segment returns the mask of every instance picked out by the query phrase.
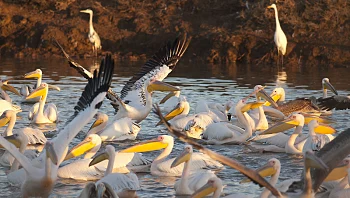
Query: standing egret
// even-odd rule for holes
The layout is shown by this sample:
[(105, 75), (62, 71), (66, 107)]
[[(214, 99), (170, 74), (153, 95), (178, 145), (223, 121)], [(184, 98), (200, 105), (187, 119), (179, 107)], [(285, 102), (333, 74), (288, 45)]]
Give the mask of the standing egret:
[[(282, 55), (282, 66), (283, 64), (283, 55), (285, 55), (287, 46), (287, 40), (286, 36), (281, 27), (279, 21), (277, 8), (275, 4), (271, 4), (273, 5), (266, 7), (269, 8), (273, 8), (275, 12), (276, 26), (276, 30), (274, 36), (274, 41), (276, 45), (278, 52), (278, 59), (279, 61), (280, 52)], [(279, 62), (278, 60), (277, 62)]]
[(97, 55), (97, 50), (101, 49), (102, 48), (101, 43), (100, 37), (99, 36), (95, 30), (94, 30), (92, 22), (93, 15), (93, 11), (91, 9), (87, 9), (85, 10), (81, 10), (80, 12), (86, 13), (90, 14), (89, 27), (89, 32), (88, 36), (89, 40), (93, 45), (92, 47), (93, 51), (95, 54), (96, 57)]

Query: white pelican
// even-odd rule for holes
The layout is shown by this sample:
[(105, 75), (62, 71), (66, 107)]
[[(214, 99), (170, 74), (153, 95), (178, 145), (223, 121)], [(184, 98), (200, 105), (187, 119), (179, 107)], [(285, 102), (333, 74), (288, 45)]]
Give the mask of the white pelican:
[[(309, 129), (309, 135), (306, 140), (297, 140), (297, 137), (302, 133), (302, 129), (306, 120), (302, 114), (295, 113), (291, 115), (286, 119), (276, 124), (263, 132), (257, 134), (261, 135), (272, 134), (288, 130), (289, 129), (295, 127), (293, 134), (292, 133), (287, 141), (281, 140), (278, 145), (249, 145), (255, 148), (270, 152), (284, 152), (292, 154), (301, 154), (305, 152), (310, 149), (317, 151), (334, 138), (331, 134), (335, 132), (335, 129), (327, 125), (318, 124), (316, 120), (311, 120), (308, 125)], [(315, 132), (320, 133), (315, 135)]]
[(116, 120), (111, 123), (107, 125), (108, 119), (108, 115), (104, 114), (105, 113), (98, 112), (94, 117), (96, 120), (91, 127), (88, 133), (89, 134), (97, 134), (101, 137), (102, 141), (114, 141), (131, 140), (135, 140), (141, 128), (139, 124), (135, 123), (134, 121), (127, 117)]
[(31, 118), (31, 122), (33, 123), (40, 124), (50, 123), (54, 123), (57, 121), (58, 115), (57, 109), (56, 105), (55, 105), (51, 103), (47, 104), (45, 104), (47, 98), (48, 92), (48, 84), (44, 83), (41, 84), (41, 85), (26, 97), (26, 99), (29, 99), (33, 98), (41, 96), (40, 97), (39, 106), (37, 110), (38, 111), (34, 111), (32, 116), (28, 117)]
[[(176, 106), (180, 100), (180, 92), (182, 91), (178, 90), (180, 91), (172, 91), (167, 94), (167, 95), (158, 103), (162, 105), (162, 111), (167, 113), (176, 107)], [(176, 87), (179, 89), (180, 89), (180, 87)]]
[(12, 101), (8, 94), (7, 95), (6, 91), (9, 91), (19, 96), (20, 96), (20, 93), (12, 86), (8, 84), (8, 80), (5, 81), (1, 80), (0, 81), (0, 98), (1, 100), (5, 100), (11, 103), (12, 103)]
[(192, 158), (193, 150), (192, 146), (188, 145), (186, 145), (184, 151), (175, 159), (171, 165), (171, 168), (175, 167), (180, 164), (183, 163), (185, 164), (184, 167), (181, 177), (179, 180), (177, 180), (174, 186), (176, 193), (176, 195), (190, 195), (197, 190), (203, 186), (208, 180), (209, 179), (216, 176), (213, 172), (209, 170), (203, 171), (198, 171), (191, 174), (190, 175), (190, 171), (192, 163)]
[(276, 26), (276, 28), (274, 36), (274, 41), (276, 45), (278, 53), (278, 61), (279, 59), (280, 54), (282, 58), (282, 66), (283, 64), (283, 56), (285, 55), (287, 47), (287, 40), (286, 36), (283, 31), (280, 25), (277, 8), (275, 4), (273, 4), (267, 7), (268, 8), (273, 8), (275, 12)]
[[(27, 144), (33, 145), (35, 149), (36, 149), (38, 145), (43, 147), (47, 140), (43, 133), (38, 129), (28, 128), (30, 127), (25, 127), (25, 128), (18, 130), (17, 129), (14, 133), (16, 134), (20, 134), (27, 137), (26, 138), (28, 143), (26, 144), (24, 148), (27, 148)], [(16, 117), (16, 112), (12, 110), (6, 110), (0, 117), (0, 126), (5, 125), (8, 121), (8, 126), (5, 130), (4, 133), (4, 137), (13, 135), (13, 130), (17, 118)], [(0, 160), (0, 164), (4, 166), (11, 166), (14, 159), (12, 155), (9, 153), (5, 151), (5, 153), (1, 156)], [(32, 151), (36, 152), (33, 150), (28, 150), (25, 154), (26, 156), (37, 157), (35, 153), (34, 156)], [(28, 149), (32, 149), (31, 145)], [(43, 148), (39, 148), (40, 152)]]
[(95, 69), (95, 77), (89, 81), (82, 94), (77, 105), (71, 122), (68, 123), (57, 135), (51, 142), (47, 142), (44, 150), (41, 155), (30, 163), (26, 157), (25, 157), (6, 140), (2, 137), (0, 137), (0, 144), (14, 156), (22, 166), (24, 168), (11, 173), (7, 176), (10, 182), (17, 181), (18, 183), (22, 183), (22, 196), (25, 197), (48, 197), (57, 179), (57, 171), (59, 166), (64, 159), (68, 150), (68, 146), (71, 141), (92, 118), (97, 112), (102, 103), (111, 82), (114, 66), (114, 62), (109, 54), (101, 63), (99, 74), (97, 76), (97, 72)]
[(84, 10), (79, 11), (85, 13), (86, 13), (90, 15), (89, 26), (89, 31), (88, 36), (89, 40), (93, 45), (92, 47), (94, 55), (97, 56), (97, 51), (101, 49), (102, 48), (101, 43), (100, 37), (94, 29), (93, 24), (93, 11), (91, 9), (88, 9)]
[[(137, 198), (136, 190), (141, 190), (140, 186), (139, 181), (137, 177), (134, 173), (123, 174), (119, 173), (112, 173), (115, 158), (116, 158), (115, 154), (115, 150), (113, 146), (107, 144), (106, 151), (96, 156), (90, 163), (90, 165), (94, 165), (104, 160), (108, 159), (108, 166), (105, 172), (104, 177), (95, 183), (97, 191), (97, 198), (103, 198), (105, 193), (106, 184), (110, 186), (118, 197), (133, 198)], [(84, 189), (83, 192), (87, 190)]]
[(227, 121), (227, 114), (230, 108), (234, 105), (232, 101), (229, 101), (224, 104), (226, 105), (223, 105), (219, 103), (211, 102), (211, 103), (202, 99), (198, 101), (195, 108), (195, 113), (209, 112), (210, 111), (214, 113), (218, 116), (221, 121)]
[[(175, 87), (171, 87), (167, 84), (162, 84), (157, 81), (161, 81), (174, 69), (178, 62), (185, 52), (192, 38), (188, 38), (185, 33), (181, 38), (179, 37), (174, 40), (174, 42), (168, 42), (168, 44), (164, 46), (149, 60), (142, 66), (140, 72), (136, 73), (125, 85), (121, 91), (120, 98), (112, 89), (108, 90), (107, 98), (113, 102), (111, 103), (117, 112), (116, 119), (128, 117), (137, 122), (141, 122), (148, 115), (151, 110), (152, 105), (150, 92), (155, 91), (154, 87), (160, 88), (164, 91), (178, 91), (179, 89)], [(70, 57), (64, 50), (60, 44), (56, 41), (57, 44), (67, 59), (71, 67), (75, 68), (84, 78), (88, 79), (92, 77), (92, 74), (78, 63), (70, 58)]]
[[(92, 161), (92, 157), (97, 153), (101, 146), (101, 138), (96, 134), (90, 134), (79, 144), (73, 148), (70, 151), (65, 158), (65, 160), (79, 156), (86, 153), (83, 159), (79, 159), (59, 168), (58, 171), (58, 177), (63, 178), (68, 178), (78, 180), (95, 180), (99, 179), (103, 177), (103, 173), (107, 168), (108, 164), (107, 160), (90, 167), (89, 164)], [(126, 173), (131, 171), (136, 172), (147, 172), (151, 163), (150, 161), (144, 158), (141, 154), (137, 153), (122, 153), (116, 152), (116, 160), (114, 160), (114, 168), (113, 172)]]
[[(168, 159), (167, 157), (171, 152), (173, 148), (174, 144), (174, 138), (168, 135), (161, 135), (156, 138), (148, 141), (142, 142), (124, 150), (120, 151), (121, 153), (130, 152), (145, 152), (157, 150), (164, 149), (162, 153), (155, 159), (153, 161), (151, 167), (151, 174), (158, 176), (181, 176), (184, 164), (181, 164), (175, 167), (171, 168), (171, 165), (175, 159), (175, 158)], [(222, 169), (223, 167), (221, 164), (212, 159), (208, 156), (201, 153), (192, 153), (192, 159), (193, 165), (190, 170), (192, 171), (196, 171), (200, 169), (206, 168), (215, 169)]]

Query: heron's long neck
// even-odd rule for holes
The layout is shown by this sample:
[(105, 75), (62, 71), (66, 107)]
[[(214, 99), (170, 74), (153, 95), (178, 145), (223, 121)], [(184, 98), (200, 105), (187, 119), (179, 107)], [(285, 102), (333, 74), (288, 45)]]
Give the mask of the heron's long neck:
[(109, 154), (109, 160), (108, 165), (106, 170), (105, 175), (106, 176), (111, 173), (112, 173), (114, 167), (112, 166), (114, 166), (115, 156), (115, 152), (111, 152), (113, 153)]
[(189, 160), (185, 162), (182, 174), (181, 179), (180, 189), (188, 188), (189, 184), (188, 182), (188, 178), (190, 174), (190, 167), (192, 159), (192, 155), (191, 158)]
[(160, 162), (164, 160), (171, 152), (173, 148), (174, 142), (170, 142), (168, 145), (163, 151), (154, 161), (155, 162)]
[(36, 88), (38, 88), (41, 84), (42, 80), (42, 76), (40, 76), (37, 80)]
[[(279, 176), (280, 172), (280, 168), (278, 168), (278, 170), (276, 172), (271, 178), (269, 182), (272, 186), (275, 186), (277, 183)], [(261, 192), (260, 198), (268, 198), (271, 192), (266, 187), (262, 193)]]
[(10, 121), (7, 128), (6, 129), (4, 133), (5, 133), (5, 136), (9, 136), (13, 135), (13, 129), (15, 125), (16, 119), (16, 114), (12, 114), (10, 120)]
[(279, 29), (281, 29), (279, 20), (278, 15), (278, 13), (277, 8), (274, 8), (275, 14), (276, 26), (276, 30)]
[(93, 13), (90, 13), (90, 18), (89, 23), (90, 29), (90, 33), (94, 32), (93, 23), (92, 18), (93, 20)]
[(325, 88), (323, 88), (323, 98), (327, 98), (327, 89)]
[[(15, 157), (15, 159), (11, 167), (10, 172), (12, 172), (18, 170), (20, 164), (19, 163), (17, 159)], [(27, 145), (28, 145), (28, 141), (24, 141), (26, 142), (21, 142), (20, 149), (19, 147), (19, 152), (23, 154), (26, 149)]]
[(100, 148), (101, 146), (101, 144), (97, 144), (96, 146), (85, 154), (84, 159), (91, 159), (97, 152)]

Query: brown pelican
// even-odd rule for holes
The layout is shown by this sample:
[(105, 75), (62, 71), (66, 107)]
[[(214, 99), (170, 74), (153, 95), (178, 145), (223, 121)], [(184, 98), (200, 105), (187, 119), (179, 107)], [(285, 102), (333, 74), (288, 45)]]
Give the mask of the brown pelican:
[(22, 197), (48, 197), (52, 190), (57, 179), (57, 171), (67, 152), (69, 144), (78, 133), (92, 118), (97, 112), (102, 103), (111, 82), (114, 67), (114, 63), (110, 55), (107, 55), (105, 59), (101, 61), (101, 64), (99, 73), (95, 70), (93, 79), (90, 79), (81, 96), (78, 103), (75, 108), (75, 112), (69, 123), (59, 132), (57, 136), (50, 141), (46, 143), (45, 149), (38, 158), (34, 159), (32, 163), (16, 149), (2, 137), (0, 137), (0, 144), (14, 156), (19, 162), (23, 168), (8, 175), (9, 182), (15, 180), (19, 183), (22, 183)]
[(270, 8), (274, 9), (275, 13), (276, 24), (276, 28), (274, 36), (274, 41), (276, 45), (278, 53), (278, 59), (276, 60), (280, 60), (279, 59), (280, 54), (282, 58), (282, 66), (283, 64), (283, 56), (285, 55), (287, 47), (287, 40), (286, 36), (283, 31), (280, 25), (277, 8), (275, 4), (273, 4), (269, 6), (266, 8)]
[(100, 37), (94, 29), (93, 24), (93, 11), (91, 9), (88, 9), (84, 10), (79, 11), (85, 13), (86, 13), (90, 15), (89, 26), (89, 31), (88, 35), (89, 41), (93, 44), (92, 49), (93, 49), (93, 53), (94, 53), (96, 57), (99, 49), (100, 50), (102, 48), (101, 43)]

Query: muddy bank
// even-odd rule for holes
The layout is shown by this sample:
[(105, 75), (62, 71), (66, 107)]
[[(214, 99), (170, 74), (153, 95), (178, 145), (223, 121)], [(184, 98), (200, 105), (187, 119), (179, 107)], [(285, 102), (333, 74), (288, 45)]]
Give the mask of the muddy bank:
[[(94, 12), (94, 26), (102, 41), (102, 53), (111, 52), (119, 59), (137, 60), (145, 59), (151, 55), (168, 40), (174, 38), (183, 31), (194, 37), (184, 58), (190, 61), (197, 61), (217, 63), (247, 62), (253, 64), (263, 64), (276, 62), (277, 54), (273, 40), (273, 36), (275, 29), (275, 20), (273, 10), (265, 8), (274, 1), (248, 2), (244, 0), (186, 0), (178, 1), (156, 0), (133, 1), (125, 0), (101, 0), (97, 1), (87, 0), (1, 0), (0, 5), (0, 53), (2, 57), (7, 56), (24, 57), (61, 56), (60, 52), (50, 38), (55, 37), (72, 56), (89, 57), (92, 53), (92, 49), (87, 37), (89, 15), (78, 12), (82, 9), (91, 8)], [(350, 62), (350, 34), (349, 13), (350, 7), (347, 0), (331, 1), (299, 1), (285, 0), (277, 3), (281, 25), (288, 39), (287, 53), (284, 60), (286, 66), (316, 66), (347, 67)]]

